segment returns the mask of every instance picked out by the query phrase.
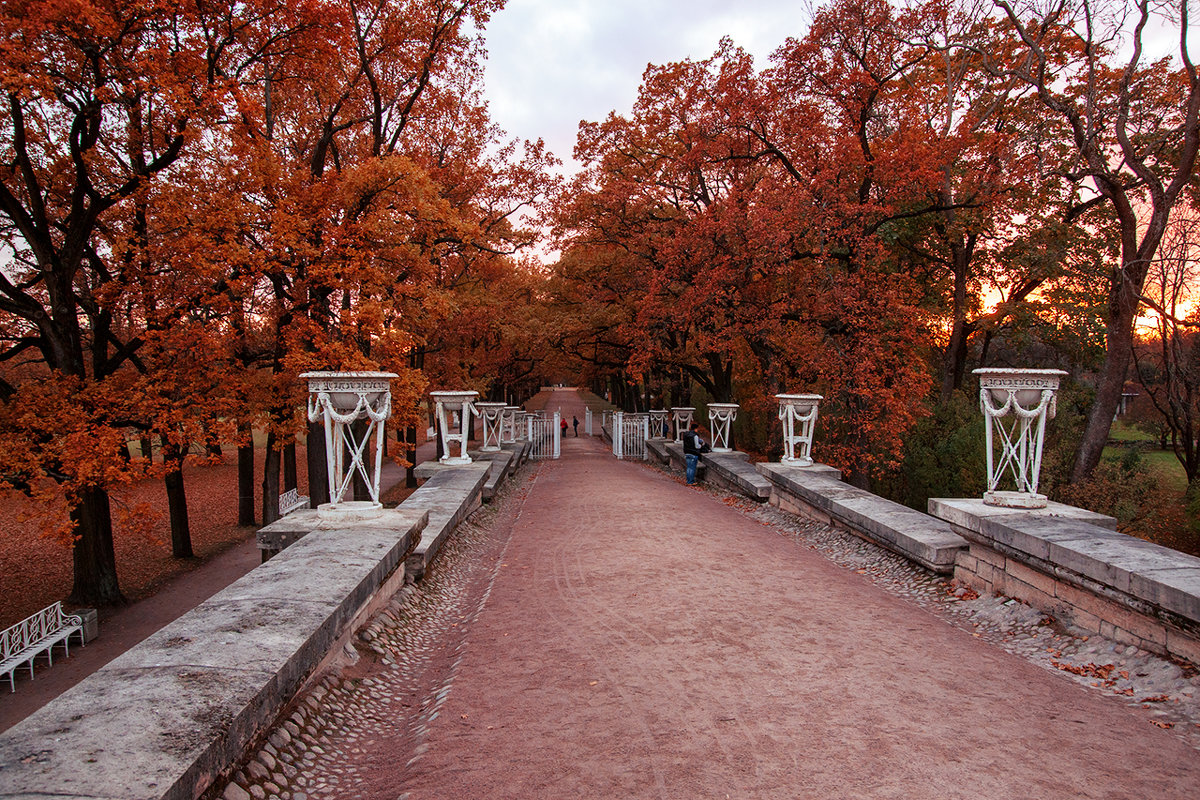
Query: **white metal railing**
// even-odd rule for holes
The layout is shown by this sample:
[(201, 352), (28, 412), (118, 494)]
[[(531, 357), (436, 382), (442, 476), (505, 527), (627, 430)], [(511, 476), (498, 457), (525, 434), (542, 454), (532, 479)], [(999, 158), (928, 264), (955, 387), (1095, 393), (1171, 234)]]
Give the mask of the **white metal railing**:
[(593, 413), (590, 407), (585, 409), (585, 432), (589, 437), (594, 435), (593, 432)]
[(650, 438), (649, 421), (649, 416), (645, 414), (627, 414), (623, 412), (616, 412), (613, 416), (613, 452), (617, 458), (630, 460), (635, 459), (644, 460), (648, 458), (648, 451), (646, 441)]
[(526, 437), (531, 444), (530, 459), (559, 459), (561, 451), (561, 431), (560, 427), (561, 419), (559, 412), (555, 412), (552, 417), (547, 417), (542, 414), (533, 414), (527, 415), (525, 420), (526, 430)]

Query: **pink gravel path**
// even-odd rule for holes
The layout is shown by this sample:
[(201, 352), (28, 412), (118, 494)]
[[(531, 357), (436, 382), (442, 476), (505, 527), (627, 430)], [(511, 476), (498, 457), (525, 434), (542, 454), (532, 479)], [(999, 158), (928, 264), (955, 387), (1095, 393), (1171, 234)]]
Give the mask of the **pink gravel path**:
[[(450, 696), (430, 729), (424, 753), (402, 774), (407, 798), (927, 798), (1195, 798), (1200, 790), (1200, 757), (1180, 740), (1120, 704), (991, 647), (744, 517), (707, 494), (635, 464), (616, 462), (597, 440), (570, 437), (564, 441), (562, 461), (544, 464), (517, 519), (487, 605), (475, 621)], [(568, 418), (583, 409), (572, 399), (560, 403)]]

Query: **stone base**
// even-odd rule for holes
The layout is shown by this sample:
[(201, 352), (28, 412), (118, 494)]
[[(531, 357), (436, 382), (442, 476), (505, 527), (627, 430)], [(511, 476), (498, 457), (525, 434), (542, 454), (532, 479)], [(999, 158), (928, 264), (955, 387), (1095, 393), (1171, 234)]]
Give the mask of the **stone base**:
[(812, 458), (790, 458), (786, 456), (783, 456), (780, 461), (781, 465), (793, 467), (809, 467), (814, 465), (814, 462)]
[(328, 523), (341, 524), (373, 519), (381, 515), (383, 511), (383, 504), (367, 501), (346, 501), (338, 503), (329, 503), (318, 506), (317, 513), (321, 523)]
[(782, 510), (817, 520), (851, 532), (903, 556), (936, 573), (945, 574), (953, 572), (957, 554), (968, 547), (967, 541), (953, 531), (950, 525), (915, 510), (841, 482), (839, 470), (818, 463), (810, 467), (791, 466), (780, 463), (761, 463), (754, 466), (773, 484), (769, 502)]
[(1023, 492), (1009, 491), (997, 491), (993, 492), (985, 492), (983, 499), (984, 504), (997, 507), (1010, 508), (1043, 509), (1048, 507), (1048, 497), (1044, 495)]
[(960, 553), (955, 565), (955, 578), (977, 590), (1014, 597), (1069, 624), (1150, 651), (1200, 664), (1200, 559), (1116, 532), (1114, 518), (1052, 502), (1044, 510), (990, 506), (978, 499), (930, 498), (930, 513), (950, 523), (971, 544), (968, 552)]

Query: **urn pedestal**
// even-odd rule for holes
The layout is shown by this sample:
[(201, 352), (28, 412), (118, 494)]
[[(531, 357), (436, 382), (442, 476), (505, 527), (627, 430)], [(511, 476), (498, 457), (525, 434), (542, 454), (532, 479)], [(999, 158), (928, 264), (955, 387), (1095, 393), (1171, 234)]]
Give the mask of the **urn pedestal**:
[[(309, 391), (307, 413), (310, 422), (324, 420), (328, 488), (331, 501), (318, 507), (318, 515), (323, 521), (348, 522), (371, 518), (381, 513), (380, 484), (386, 418), (390, 417), (390, 379), (398, 376), (393, 372), (335, 372), (315, 371), (301, 374), (308, 382)], [(351, 490), (355, 476), (361, 477), (370, 495), (370, 501), (346, 499), (346, 494)], [(370, 440), (374, 432), (375, 438), (373, 465), (368, 466)], [(369, 421), (365, 431), (355, 431), (355, 423), (364, 420)]]
[(708, 414), (712, 439), (711, 452), (725, 453), (732, 452), (731, 444), (731, 423), (736, 420), (739, 404), (727, 403), (709, 403), (708, 408)]
[(503, 428), (503, 416), (506, 406), (503, 402), (478, 402), (473, 405), (482, 421), (483, 429), (483, 441), (480, 451), (485, 452), (497, 452), (501, 449)]
[[(985, 428), (987, 455), (987, 490), (982, 497), (986, 505), (1019, 508), (1046, 508), (1049, 499), (1037, 492), (1042, 456), (1046, 421), (1056, 415), (1056, 394), (1060, 381), (1067, 373), (1060, 370), (983, 368), (972, 372), (980, 377), (980, 408), (986, 419)], [(1010, 477), (1016, 489), (1000, 489), (1001, 482)]]
[(669, 430), (669, 422), (670, 412), (664, 408), (660, 410), (652, 410), (648, 412), (649, 418), (649, 426), (650, 438), (657, 440), (663, 440), (667, 438)]
[(775, 396), (779, 404), (778, 414), (783, 426), (784, 454), (780, 463), (798, 466), (810, 466), (814, 463), (811, 454), (813, 435), (820, 402), (824, 396), (815, 394), (780, 394)]
[(695, 407), (672, 407), (671, 410), (673, 420), (674, 436), (674, 441), (678, 443), (682, 442), (682, 433), (688, 429), (694, 417)]
[[(478, 392), (470, 391), (435, 391), (430, 393), (435, 402), (435, 409), (442, 446), (443, 456), (439, 459), (440, 463), (451, 465), (460, 465), (473, 463), (467, 451), (469, 434), (471, 427), (471, 416), (474, 411), (473, 401), (478, 396)], [(452, 455), (452, 445), (457, 445), (458, 455)], [(457, 425), (454, 418), (456, 414), (458, 418)]]

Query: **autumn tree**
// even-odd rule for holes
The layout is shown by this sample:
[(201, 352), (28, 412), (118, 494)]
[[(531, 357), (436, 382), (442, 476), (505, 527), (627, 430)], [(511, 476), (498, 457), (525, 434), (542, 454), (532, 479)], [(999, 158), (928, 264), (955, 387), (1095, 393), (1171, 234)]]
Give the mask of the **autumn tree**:
[[(823, 65), (819, 58), (839, 50), (813, 41), (784, 48), (777, 67), (759, 75), (747, 55), (726, 41), (712, 59), (649, 68), (632, 115), (581, 126), (577, 156), (587, 164), (561, 223), (571, 234), (563, 263), (609, 265), (608, 283), (621, 275), (619, 325), (630, 350), (629, 366), (641, 376), (659, 366), (676, 367), (717, 400), (732, 399), (735, 379), (763, 396), (799, 385), (828, 391), (832, 419), (843, 419), (827, 452), (860, 479), (896, 457), (902, 432), (918, 412), (926, 379), (916, 351), (923, 328), (906, 277), (892, 269), (879, 232), (889, 219), (911, 215), (911, 209), (883, 196), (885, 188), (908, 203), (929, 174), (901, 165), (916, 132), (893, 147), (873, 114), (846, 113), (856, 97), (870, 95), (845, 63)], [(809, 79), (822, 70), (832, 80), (837, 76), (847, 108)], [(888, 145), (877, 158), (870, 144), (864, 154), (863, 124)], [(886, 163), (882, 180), (871, 172)]]
[[(119, 390), (113, 378), (136, 361), (145, 340), (136, 330), (117, 330), (123, 264), (109, 248), (102, 231), (115, 214), (126, 213), (135, 197), (175, 163), (220, 102), (224, 87), (217, 75), (253, 60), (258, 49), (250, 39), (255, 23), (279, 9), (271, 4), (145, 6), (139, 3), (59, 3), (38, 1), (5, 6), (0, 21), (6, 48), (2, 69), (6, 107), (0, 139), (4, 149), (0, 203), (14, 257), (0, 278), (0, 308), (21, 330), (0, 357), (7, 361), (35, 353), (46, 371), (25, 373), (23, 383), (3, 386), (8, 418), (5, 473), (17, 487), (31, 492), (47, 478), (57, 482), (68, 502), (74, 558), (73, 602), (103, 604), (121, 600), (113, 555), (109, 488), (131, 474), (121, 454), (124, 437), (112, 398)], [(38, 403), (64, 411), (57, 421), (91, 433), (90, 442), (30, 421), (27, 406)]]
[[(1068, 150), (1049, 167), (1052, 174), (1077, 188), (1081, 210), (1103, 205), (1119, 238), (1119, 250), (1105, 280), (1107, 290), (1105, 321), (1106, 355), (1096, 389), (1096, 397), (1072, 467), (1072, 481), (1082, 481), (1098, 463), (1132, 362), (1134, 327), (1146, 279), (1161, 244), (1173, 208), (1194, 179), (1197, 150), (1200, 145), (1200, 80), (1188, 48), (1189, 2), (1158, 4), (1143, 0), (1115, 3), (1080, 2), (1073, 0), (1019, 3), (995, 0), (995, 6), (1019, 44), (1017, 58), (984, 52), (974, 41), (959, 41), (959, 47), (988, 58), (987, 67), (996, 75), (1019, 79), (1034, 90), (1043, 109), (1057, 117), (1069, 131)], [(1168, 57), (1151, 63), (1146, 57), (1147, 27), (1158, 20), (1177, 33), (1177, 61)]]
[(1190, 206), (1177, 206), (1167, 229), (1158, 255), (1148, 274), (1144, 301), (1153, 310), (1145, 318), (1149, 321), (1133, 351), (1138, 380), (1164, 429), (1162, 438), (1178, 459), (1190, 484), (1195, 483), (1200, 473), (1200, 313), (1196, 308), (1195, 288), (1200, 277), (1196, 256), (1200, 240), (1200, 220)]

